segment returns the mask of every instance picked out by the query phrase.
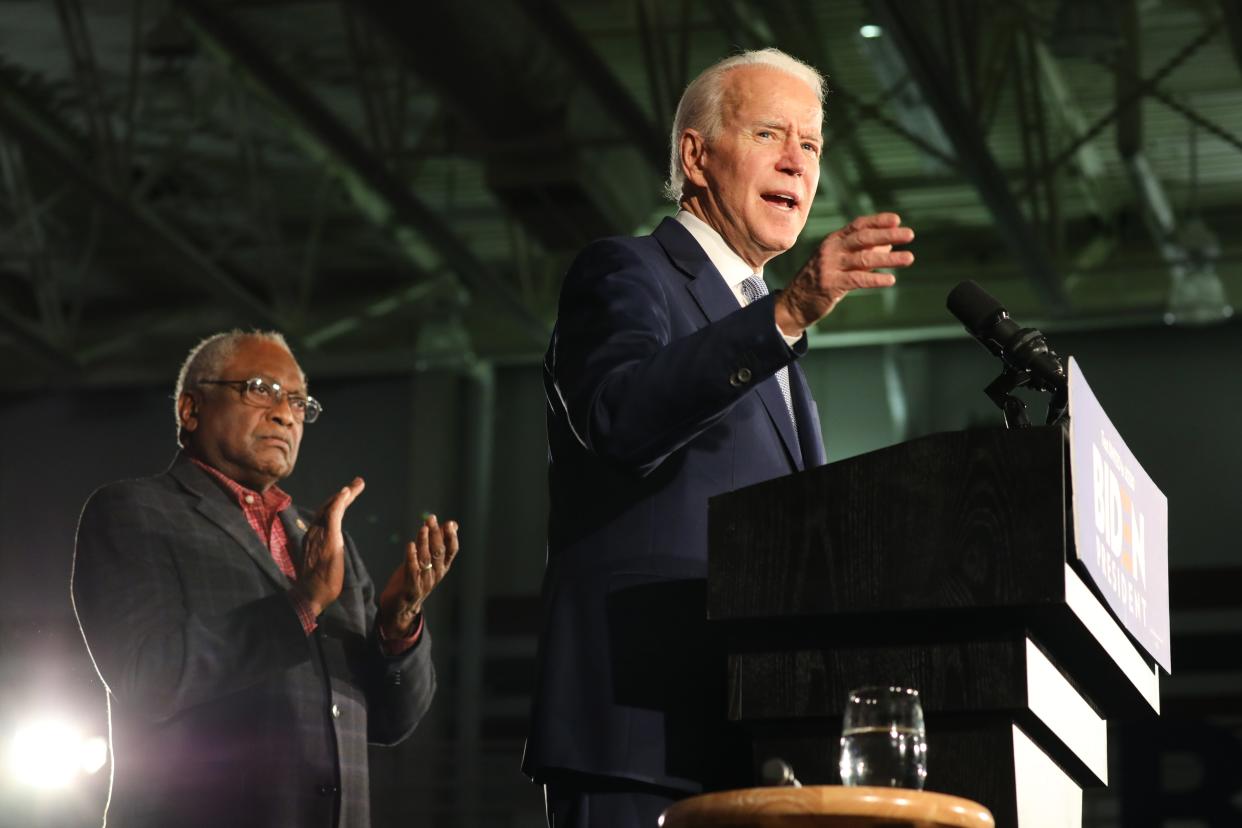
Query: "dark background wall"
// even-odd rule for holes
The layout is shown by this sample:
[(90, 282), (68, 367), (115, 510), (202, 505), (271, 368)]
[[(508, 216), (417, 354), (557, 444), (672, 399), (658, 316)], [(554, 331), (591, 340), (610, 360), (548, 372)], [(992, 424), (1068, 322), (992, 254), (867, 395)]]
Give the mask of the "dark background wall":
[[(431, 716), (408, 745), (375, 754), (376, 826), (397, 825), (417, 816), (421, 825), (539, 825), (539, 795), (517, 771), (533, 653), (546, 509), (542, 390), (538, 365), (523, 363), (460, 372), (443, 370), (359, 380), (311, 379), (327, 413), (307, 432), (297, 470), (286, 487), (302, 504), (314, 504), (356, 473), (369, 485), (346, 519), (375, 578), (381, 581), (397, 562), (402, 544), (425, 510), (462, 520), (463, 558), (429, 608), (442, 687)], [(1236, 764), (1238, 698), (1235, 655), (1202, 644), (1204, 631), (1236, 641), (1242, 625), (1232, 607), (1201, 601), (1180, 574), (1211, 571), (1236, 580), (1242, 562), (1232, 524), (1235, 470), (1242, 466), (1236, 419), (1242, 396), (1231, 359), (1242, 352), (1242, 326), (1150, 328), (1051, 336), (1059, 352), (1076, 356), (1097, 395), (1140, 461), (1170, 499), (1170, 559), (1173, 575), (1175, 675), (1164, 682), (1165, 722), (1127, 725), (1116, 732), (1131, 736), (1128, 765), (1115, 760), (1113, 791), (1088, 798), (1090, 825), (1117, 825), (1122, 801), (1144, 802), (1149, 815), (1169, 805), (1160, 790), (1211, 783), (1201, 772), (1204, 760)], [(163, 470), (175, 452), (168, 386), (15, 395), (0, 399), (0, 700), (0, 734), (41, 708), (72, 711), (87, 729), (103, 730), (103, 694), (80, 645), (67, 596), (76, 515), (89, 492), (106, 481)], [(820, 406), (830, 456), (835, 460), (925, 433), (1000, 422), (981, 390), (999, 370), (991, 357), (963, 335), (963, 339), (898, 346), (814, 350), (803, 361)], [(76, 795), (25, 807), (25, 824), (65, 824), (99, 810), (99, 778)], [(1151, 763), (1161, 763), (1156, 785), (1133, 786)]]

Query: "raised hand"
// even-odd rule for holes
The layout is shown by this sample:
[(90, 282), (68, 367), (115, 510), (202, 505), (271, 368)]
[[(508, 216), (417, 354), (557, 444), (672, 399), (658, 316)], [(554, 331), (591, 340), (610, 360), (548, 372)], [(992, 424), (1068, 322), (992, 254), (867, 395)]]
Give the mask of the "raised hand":
[(379, 621), (385, 637), (391, 640), (407, 637), (413, 633), (415, 623), (425, 600), (449, 570), (458, 552), (457, 521), (449, 521), (441, 526), (433, 514), (426, 518), (415, 539), (407, 544), (405, 561), (394, 570), (381, 594), (379, 602)]
[(845, 227), (826, 236), (808, 262), (795, 276), (779, 298), (776, 307), (776, 322), (785, 334), (794, 337), (827, 315), (846, 294), (855, 289), (893, 286), (897, 280), (890, 274), (873, 272), (877, 268), (905, 268), (914, 262), (914, 254), (908, 251), (894, 251), (892, 246), (909, 243), (914, 237), (913, 229), (901, 226), (901, 218), (896, 213), (880, 213), (857, 218)]
[(329, 498), (318, 510), (303, 540), (303, 553), (294, 590), (302, 597), (316, 617), (339, 596), (343, 585), (345, 548), (342, 523), (345, 511), (366, 486), (362, 478), (355, 478), (352, 482)]

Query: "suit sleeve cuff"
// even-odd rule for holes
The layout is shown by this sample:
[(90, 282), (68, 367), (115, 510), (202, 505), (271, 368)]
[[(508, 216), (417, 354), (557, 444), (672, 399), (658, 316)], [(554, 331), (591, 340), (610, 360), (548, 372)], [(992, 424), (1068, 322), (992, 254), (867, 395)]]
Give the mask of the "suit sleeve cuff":
[[(805, 343), (801, 348), (798, 347), (799, 343), (804, 343), (807, 339), (809, 333), (809, 329), (805, 330), (797, 336), (786, 335), (774, 321), (774, 324), (778, 334), (789, 348), (793, 349), (797, 355), (802, 356), (806, 351)], [(770, 294), (773, 298), (773, 302), (784, 290), (776, 290)]]
[(390, 639), (385, 636), (381, 625), (377, 621), (376, 627), (381, 649), (384, 654), (391, 657), (402, 655), (417, 644), (422, 634), (424, 623), (423, 615), (420, 613), (413, 632), (408, 636), (398, 639)]
[(778, 333), (783, 339), (788, 346), (792, 348), (798, 344), (807, 334), (804, 332), (796, 336), (785, 335), (778, 325), (776, 327)]

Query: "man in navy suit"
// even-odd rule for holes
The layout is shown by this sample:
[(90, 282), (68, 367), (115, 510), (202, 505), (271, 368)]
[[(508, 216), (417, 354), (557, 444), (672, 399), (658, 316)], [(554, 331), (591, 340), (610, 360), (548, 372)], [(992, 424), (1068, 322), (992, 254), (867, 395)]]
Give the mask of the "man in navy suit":
[(523, 769), (545, 786), (549, 826), (653, 826), (664, 807), (687, 794), (734, 781), (723, 774), (723, 690), (704, 626), (708, 497), (826, 462), (818, 414), (796, 359), (807, 351), (806, 331), (853, 289), (892, 286), (895, 277), (873, 270), (911, 265), (912, 253), (892, 250), (914, 238), (893, 213), (862, 217), (828, 236), (783, 292), (769, 295), (762, 281), (763, 265), (795, 244), (816, 195), (822, 140), (823, 80), (814, 69), (774, 49), (732, 56), (703, 72), (684, 92), (672, 130), (669, 191), (681, 209), (647, 237), (598, 240), (580, 254), (565, 277), (557, 322), (545, 362), (551, 506), (538, 679)]

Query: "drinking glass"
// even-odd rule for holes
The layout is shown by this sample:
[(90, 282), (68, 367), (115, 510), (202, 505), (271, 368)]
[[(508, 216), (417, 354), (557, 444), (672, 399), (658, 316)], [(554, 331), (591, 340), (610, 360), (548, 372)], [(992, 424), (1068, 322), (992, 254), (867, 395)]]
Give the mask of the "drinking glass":
[(874, 786), (922, 789), (927, 775), (927, 753), (924, 720), (918, 691), (910, 688), (892, 687), (861, 687), (850, 692), (846, 703), (840, 747), (840, 776), (845, 786)]

